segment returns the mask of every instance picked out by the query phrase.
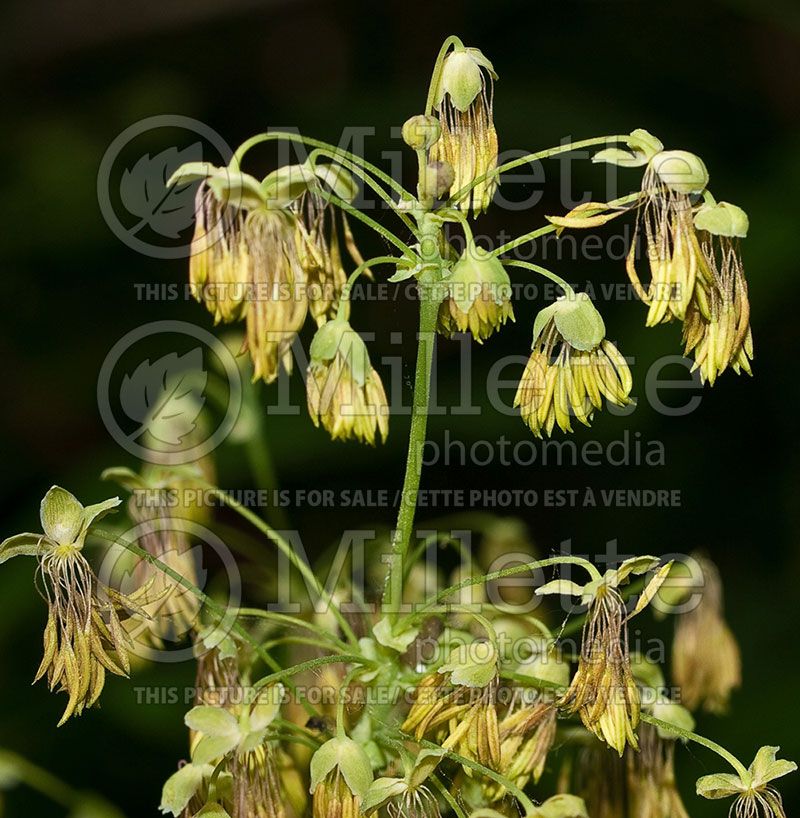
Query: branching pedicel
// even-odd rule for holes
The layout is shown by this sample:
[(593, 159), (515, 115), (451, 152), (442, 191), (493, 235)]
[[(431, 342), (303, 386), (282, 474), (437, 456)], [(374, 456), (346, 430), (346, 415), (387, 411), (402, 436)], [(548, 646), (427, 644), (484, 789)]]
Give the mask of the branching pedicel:
[[(163, 574), (157, 594), (176, 588), (193, 595), (187, 621), (194, 621), (198, 601), (205, 621), (192, 632), (199, 664), (197, 704), (185, 717), (191, 732), (191, 759), (164, 786), (161, 810), (175, 816), (326, 818), (454, 816), (574, 818), (622, 814), (620, 803), (636, 804), (636, 817), (669, 818), (686, 814), (674, 782), (673, 757), (677, 741), (694, 741), (722, 756), (734, 772), (701, 777), (696, 792), (707, 798), (733, 797), (737, 816), (784, 816), (781, 799), (772, 782), (796, 767), (762, 746), (749, 769), (721, 746), (696, 734), (690, 710), (668, 697), (660, 668), (628, 649), (628, 622), (654, 600), (680, 602), (682, 594), (664, 583), (674, 567), (649, 556), (630, 559), (603, 574), (581, 557), (553, 557), (486, 574), (470, 568), (455, 584), (424, 598), (416, 589), (413, 564), (423, 550), (410, 551), (421, 468), (435, 335), (469, 331), (481, 344), (514, 318), (509, 273), (544, 276), (564, 290), (561, 298), (541, 311), (533, 326), (532, 351), (516, 395), (523, 419), (537, 437), (589, 422), (605, 400), (622, 406), (630, 400), (632, 375), (591, 300), (548, 269), (508, 257), (512, 250), (553, 230), (591, 228), (632, 212), (646, 248), (647, 284), (643, 284), (634, 241), (626, 270), (647, 311), (646, 324), (682, 321), (687, 353), (710, 385), (726, 369), (749, 371), (753, 353), (747, 291), (738, 245), (749, 225), (742, 209), (711, 197), (704, 162), (689, 152), (667, 149), (647, 131), (591, 139), (534, 153), (497, 167), (498, 142), (492, 115), (494, 67), (482, 53), (451, 36), (444, 44), (435, 65), (424, 112), (406, 121), (402, 138), (417, 154), (419, 174), (414, 194), (359, 156), (293, 133), (267, 132), (246, 140), (225, 169), (192, 162), (175, 172), (173, 184), (199, 183), (190, 278), (195, 293), (219, 322), (243, 321), (255, 378), (270, 382), (291, 365), (290, 347), (309, 314), (318, 327), (311, 345), (307, 383), (309, 414), (334, 437), (374, 443), (388, 434), (388, 406), (381, 378), (350, 322), (350, 292), (357, 278), (390, 267), (390, 281), (417, 280), (420, 325), (411, 432), (401, 504), (381, 603), (346, 615), (334, 600), (331, 620), (252, 609), (232, 612), (218, 605), (160, 557), (169, 551), (154, 528), (140, 544), (120, 542)], [(0, 563), (16, 555), (36, 556), (50, 607), (41, 674), (70, 696), (64, 720), (97, 702), (106, 672), (127, 673), (127, 637), (117, 611), (152, 616), (151, 583), (138, 590), (140, 608), (120, 595), (105, 596), (81, 551), (90, 526), (119, 500), (85, 508), (65, 490), (53, 487), (42, 503), (43, 535), (19, 534), (0, 545)], [(641, 190), (611, 202), (589, 202), (494, 250), (477, 246), (468, 219), (486, 211), (501, 173), (574, 148), (602, 147), (592, 161), (644, 168)], [(739, 651), (724, 621), (717, 569), (705, 561), (709, 584), (700, 609), (679, 619), (674, 666), (688, 688), (685, 704), (722, 710), (739, 678)], [(543, 621), (487, 603), (477, 610), (458, 601), (463, 591), (536, 569), (567, 565), (585, 574), (585, 584), (559, 578), (538, 588), (537, 595), (560, 594), (586, 606), (579, 656), (570, 657)], [(313, 572), (266, 523), (207, 482), (202, 469), (158, 472), (158, 490), (192, 481), (208, 488), (274, 543), (316, 589), (320, 602), (332, 602)], [(261, 181), (241, 169), (249, 150), (271, 140), (288, 140), (312, 149), (305, 163), (278, 168)], [(391, 208), (404, 239), (352, 205), (362, 183)], [(355, 218), (379, 234), (396, 253), (363, 260), (348, 225)], [(335, 708), (312, 703), (297, 685), (309, 673), (337, 689)], [(117, 469), (106, 474), (132, 490), (154, 480)], [(556, 791), (541, 788), (544, 773), (556, 760), (564, 766)], [(462, 228), (466, 248), (459, 254), (445, 236), (448, 224)], [(708, 628), (724, 636), (724, 649), (706, 651), (701, 637)], [(523, 633), (527, 648), (521, 658), (500, 636)], [(436, 649), (419, 659), (426, 638)], [(409, 613), (399, 603), (410, 598), (416, 603)]]

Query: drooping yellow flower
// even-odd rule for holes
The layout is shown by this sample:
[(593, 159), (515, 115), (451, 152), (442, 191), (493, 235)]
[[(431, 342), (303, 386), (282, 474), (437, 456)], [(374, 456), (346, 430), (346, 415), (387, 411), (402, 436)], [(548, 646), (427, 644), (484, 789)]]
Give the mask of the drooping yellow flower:
[(681, 692), (681, 702), (690, 709), (701, 707), (711, 712), (720, 713), (726, 710), (732, 691), (741, 684), (741, 658), (737, 642), (723, 616), (723, 595), (722, 584), (717, 567), (707, 558), (696, 556), (704, 578), (702, 594), (692, 609), (678, 616), (672, 651), (672, 675)]
[(748, 219), (743, 210), (731, 204), (721, 202), (702, 206), (695, 216), (694, 223), (700, 232), (704, 276), (697, 281), (694, 297), (686, 313), (683, 334), (686, 355), (693, 353), (695, 358), (694, 368), (699, 369), (703, 381), (713, 385), (717, 377), (730, 366), (737, 374), (742, 370), (752, 375), (750, 362), (753, 358), (753, 347), (748, 290), (740, 255), (738, 241), (747, 235)]
[(605, 328), (602, 319), (585, 293), (566, 299), (561, 299), (540, 312), (535, 322), (532, 352), (517, 390), (514, 405), (520, 407), (523, 420), (538, 438), (550, 434), (556, 424), (564, 431), (572, 432), (571, 415), (588, 427), (594, 410), (601, 408), (603, 398), (619, 406), (628, 405), (632, 381), (628, 365), (613, 343), (604, 338)]
[(371, 364), (365, 343), (345, 320), (338, 318), (321, 326), (312, 340), (307, 380), (307, 399), (309, 413), (315, 425), (322, 425), (334, 439), (354, 439), (374, 445), (378, 434), (384, 442), (388, 434), (388, 403), (380, 377)]
[(640, 752), (627, 751), (625, 757), (627, 772), (627, 794), (630, 807), (630, 814), (642, 818), (689, 818), (676, 784), (674, 763), (675, 741), (661, 738), (656, 728), (648, 724), (642, 724), (639, 733)]
[(775, 758), (780, 747), (772, 746), (765, 746), (760, 748), (750, 766), (738, 774), (725, 773), (702, 776), (696, 783), (697, 794), (708, 799), (735, 798), (729, 813), (737, 818), (787, 818), (781, 795), (772, 784), (773, 781), (797, 770), (796, 762)]
[(501, 262), (487, 251), (470, 244), (451, 270), (450, 276), (446, 280), (447, 296), (440, 305), (437, 328), (440, 333), (449, 337), (455, 332), (471, 331), (475, 340), (481, 343), (509, 320), (515, 321), (511, 300), (511, 284), (507, 273)]
[(692, 300), (702, 258), (702, 253), (693, 223), (693, 205), (691, 196), (702, 191), (708, 183), (708, 173), (701, 159), (687, 151), (659, 151), (649, 160), (642, 182), (641, 220), (637, 225), (637, 232), (643, 225), (650, 276), (649, 286), (643, 287), (635, 263), (636, 244), (635, 235), (626, 263), (629, 277), (638, 295), (649, 307), (646, 325), (651, 326), (676, 319), (683, 320)]
[[(493, 91), (492, 84), (497, 77), (491, 63), (478, 49), (458, 47), (445, 57), (440, 79), (434, 94), (434, 102), (441, 126), (441, 136), (430, 149), (430, 159), (447, 162), (452, 166), (455, 176), (452, 188), (454, 194), (496, 167), (498, 148), (497, 134), (494, 126), (492, 104)], [(492, 176), (476, 184), (460, 204), (477, 215), (488, 208), (497, 185), (496, 177)]]
[(137, 601), (141, 590), (126, 598), (101, 584), (82, 552), (90, 525), (121, 504), (118, 497), (85, 508), (69, 491), (53, 485), (41, 502), (42, 534), (19, 534), (0, 543), (0, 563), (16, 556), (38, 556), (42, 590), (48, 605), (48, 618), (43, 637), (43, 657), (34, 682), (47, 675), (49, 687), (67, 693), (69, 700), (59, 724), (93, 706), (102, 692), (107, 672), (124, 677), (131, 671), (127, 652), (133, 645), (120, 620), (131, 611), (142, 613)]
[(418, 740), (429, 734), (435, 736), (444, 749), (451, 749), (492, 769), (497, 769), (501, 762), (499, 728), (496, 705), (498, 681), (498, 655), (495, 647), (487, 642), (476, 642), (454, 648), (447, 662), (436, 671), (424, 677), (415, 690), (415, 701), (401, 730), (413, 733)]
[(627, 559), (617, 568), (607, 570), (603, 576), (598, 574), (588, 583), (582, 586), (568, 580), (555, 580), (537, 588), (536, 595), (556, 594), (576, 596), (590, 606), (583, 628), (578, 668), (568, 688), (558, 702), (559, 707), (569, 714), (577, 713), (587, 729), (622, 755), (627, 745), (638, 749), (636, 731), (640, 718), (640, 692), (633, 675), (629, 651), (627, 622), (647, 606), (663, 583), (671, 567), (671, 563), (662, 566), (648, 582), (629, 616), (618, 588), (634, 575), (647, 573), (659, 563), (651, 555)]

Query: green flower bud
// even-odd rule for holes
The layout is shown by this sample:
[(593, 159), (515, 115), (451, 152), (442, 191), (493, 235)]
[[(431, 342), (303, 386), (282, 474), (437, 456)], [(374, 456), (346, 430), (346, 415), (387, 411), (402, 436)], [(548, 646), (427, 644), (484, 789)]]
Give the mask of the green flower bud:
[(453, 185), (455, 178), (455, 172), (451, 164), (445, 161), (432, 161), (427, 164), (422, 178), (421, 191), (422, 195), (431, 199), (440, 199), (450, 190)]
[(687, 151), (677, 150), (661, 151), (651, 159), (651, 164), (661, 181), (673, 192), (685, 195), (702, 192), (706, 187), (709, 180), (709, 175), (706, 167), (701, 158)]
[(746, 212), (737, 206), (726, 202), (720, 202), (715, 204), (705, 203), (699, 208), (694, 217), (694, 224), (696, 228), (718, 236), (743, 238), (747, 236), (749, 225), (749, 220)]
[(415, 150), (429, 149), (441, 136), (441, 127), (437, 118), (424, 115), (415, 115), (408, 119), (402, 127), (402, 137), (408, 146)]

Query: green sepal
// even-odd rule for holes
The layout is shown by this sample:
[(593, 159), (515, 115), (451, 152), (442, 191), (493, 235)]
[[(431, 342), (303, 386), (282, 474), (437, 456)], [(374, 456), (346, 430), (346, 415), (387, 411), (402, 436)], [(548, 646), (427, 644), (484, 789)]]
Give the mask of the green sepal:
[(468, 312), (477, 298), (481, 295), (481, 285), (488, 284), (495, 303), (499, 305), (511, 298), (511, 284), (510, 279), (502, 263), (488, 251), (480, 247), (469, 245), (452, 269), (448, 284), (449, 291), (459, 310), (464, 313)]
[(605, 163), (623, 167), (640, 167), (646, 165), (650, 159), (644, 153), (637, 151), (628, 151), (618, 148), (606, 148), (594, 154), (591, 160), (594, 163)]
[(726, 202), (713, 203), (707, 202), (698, 209), (694, 216), (694, 224), (696, 228), (718, 236), (743, 238), (747, 236), (749, 228), (749, 219), (745, 211), (737, 206)]
[(388, 618), (384, 616), (373, 628), (373, 635), (378, 643), (399, 653), (405, 653), (419, 634), (419, 628), (409, 628), (398, 634), (393, 633), (392, 624)]
[(114, 482), (121, 487), (131, 492), (149, 488), (147, 482), (141, 475), (126, 467), (109, 467), (101, 472), (100, 478), (105, 481)]
[(576, 349), (584, 351), (589, 351), (599, 345), (605, 336), (605, 327), (602, 317), (586, 293), (579, 293), (569, 298), (562, 298), (555, 302), (556, 307), (553, 317), (557, 329), (567, 343)]
[(797, 769), (796, 763), (786, 760), (776, 758), (777, 753), (781, 748), (777, 746), (764, 746), (759, 749), (754, 760), (750, 766), (749, 771), (753, 780), (753, 786), (758, 787), (764, 786), (773, 780), (791, 773)]
[(316, 788), (334, 769), (338, 768), (351, 792), (362, 799), (366, 796), (373, 779), (371, 766), (369, 758), (361, 746), (346, 736), (338, 736), (323, 744), (314, 754), (310, 763), (310, 792), (314, 792)]
[(736, 796), (746, 791), (749, 787), (750, 781), (745, 782), (738, 776), (734, 774), (721, 773), (708, 775), (699, 778), (696, 783), (696, 794), (702, 797), (713, 800)]
[[(453, 106), (462, 113), (467, 111), (483, 88), (483, 78), (481, 72), (481, 62), (475, 60), (475, 55), (464, 49), (452, 51), (444, 60), (440, 81), (435, 97), (437, 107), (441, 105), (445, 94), (449, 94)], [(481, 53), (481, 59), (486, 60)]]
[(549, 649), (551, 644), (548, 640), (542, 639), (542, 649), (534, 653), (519, 664), (516, 671), (519, 675), (526, 676), (548, 682), (559, 687), (568, 687), (570, 679), (570, 670), (569, 663), (557, 657), (555, 652)]
[(12, 558), (19, 556), (37, 556), (41, 553), (43, 544), (49, 541), (41, 534), (25, 533), (21, 533), (3, 540), (0, 544), (0, 564), (1, 564)]
[(427, 749), (421, 751), (417, 756), (412, 767), (408, 772), (406, 777), (410, 789), (415, 789), (422, 785), (432, 774), (446, 754), (446, 751), (442, 749)]
[(206, 162), (199, 162), (195, 161), (182, 164), (172, 174), (167, 182), (167, 187), (171, 187), (174, 185), (184, 185), (189, 184), (195, 181), (203, 180), (213, 176), (226, 173), (223, 169)]
[(682, 150), (672, 150), (658, 152), (651, 160), (651, 165), (660, 178), (661, 182), (674, 192), (685, 195), (702, 192), (708, 184), (709, 180), (708, 171), (702, 159), (695, 154)]
[(218, 802), (212, 802), (205, 805), (195, 814), (194, 818), (230, 818), (229, 814)]
[(213, 766), (193, 764), (189, 763), (168, 778), (163, 787), (159, 810), (163, 813), (170, 813), (177, 818), (187, 806), (191, 799), (201, 787), (203, 780), (213, 773)]
[(557, 595), (582, 596), (585, 586), (581, 586), (572, 581), (563, 579), (557, 579), (549, 581), (535, 590), (535, 594), (539, 596), (557, 594)]
[(337, 197), (348, 202), (352, 202), (358, 194), (359, 190), (358, 186), (352, 174), (341, 165), (327, 163), (314, 165), (313, 171), (317, 178), (330, 188)]
[(41, 501), (40, 512), (40, 518), (43, 529), (48, 538), (60, 545), (69, 545), (75, 543), (81, 531), (84, 521), (84, 507), (77, 498), (68, 491), (58, 486), (52, 486)]
[(314, 170), (306, 164), (297, 164), (293, 165), (287, 165), (277, 169), (266, 176), (260, 186), (261, 193), (269, 206), (283, 208), (317, 185), (317, 175)]
[(261, 185), (256, 178), (248, 174), (226, 168), (209, 178), (208, 186), (219, 201), (237, 208), (247, 210), (258, 209), (267, 204)]
[(494, 645), (489, 642), (476, 641), (469, 644), (457, 646), (451, 653), (448, 661), (439, 668), (438, 673), (443, 674), (450, 674), (450, 680), (453, 685), (471, 688), (484, 688), (497, 676), (498, 653)]
[[(691, 732), (695, 726), (695, 720), (691, 713), (688, 709), (664, 696), (660, 696), (652, 706), (652, 715), (656, 718), (679, 729)], [(675, 734), (661, 727), (657, 727), (658, 736), (663, 740), (672, 740), (676, 738)]]
[(582, 798), (571, 794), (563, 793), (550, 797), (536, 808), (533, 814), (537, 818), (588, 818), (586, 806)]
[(383, 806), (390, 800), (405, 793), (410, 788), (404, 779), (383, 777), (376, 779), (370, 784), (366, 794), (361, 805), (362, 814), (369, 815)]
[(217, 738), (239, 736), (239, 726), (235, 717), (228, 711), (220, 707), (200, 705), (191, 709), (184, 717), (184, 722), (187, 727), (206, 736)]
[(264, 731), (279, 715), (284, 696), (284, 687), (280, 683), (260, 691), (256, 702), (251, 709), (248, 718), (248, 723), (250, 731)]
[(628, 142), (629, 146), (635, 150), (644, 153), (648, 159), (664, 149), (663, 143), (656, 137), (644, 129), (638, 128), (630, 132)]
[(630, 665), (632, 674), (634, 678), (640, 685), (657, 690), (664, 687), (665, 683), (663, 671), (657, 663), (649, 661), (642, 655), (638, 653), (631, 653), (630, 658)]
[(216, 736), (204, 735), (194, 748), (192, 755), (192, 761), (196, 764), (206, 764), (214, 762), (222, 758), (236, 748), (239, 743), (240, 738), (237, 730), (236, 734), (228, 736)]

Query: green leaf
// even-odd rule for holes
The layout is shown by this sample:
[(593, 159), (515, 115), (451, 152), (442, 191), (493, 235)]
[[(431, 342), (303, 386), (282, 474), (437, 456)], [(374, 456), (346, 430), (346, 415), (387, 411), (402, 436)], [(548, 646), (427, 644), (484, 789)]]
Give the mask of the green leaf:
[(21, 533), (3, 540), (0, 544), (0, 564), (14, 557), (21, 556), (38, 556), (41, 550), (42, 541), (47, 539), (41, 534), (25, 533)]
[(186, 726), (195, 731), (211, 737), (222, 737), (239, 736), (239, 726), (235, 717), (228, 711), (220, 707), (200, 705), (193, 708), (185, 715), (184, 720)]
[(205, 777), (210, 776), (213, 771), (213, 766), (207, 765), (187, 764), (171, 776), (165, 783), (163, 787), (160, 808), (161, 813), (170, 813), (174, 816), (178, 816), (186, 807), (191, 799), (199, 789)]
[(74, 543), (80, 534), (84, 521), (84, 507), (70, 492), (58, 486), (52, 486), (41, 501), (40, 516), (43, 529), (47, 536), (59, 545), (69, 545)]
[(696, 794), (708, 799), (719, 799), (737, 795), (747, 790), (750, 782), (745, 783), (739, 776), (732, 774), (713, 774), (699, 778), (696, 783)]

